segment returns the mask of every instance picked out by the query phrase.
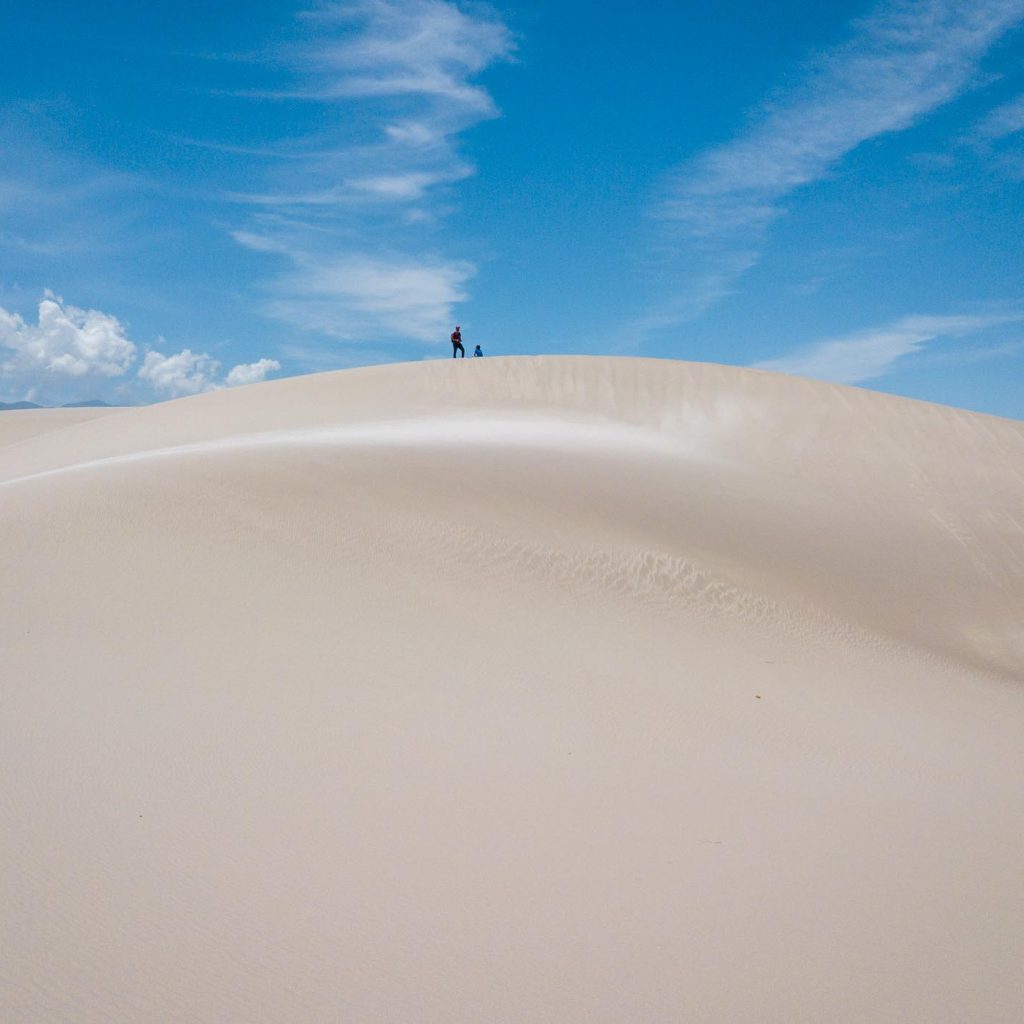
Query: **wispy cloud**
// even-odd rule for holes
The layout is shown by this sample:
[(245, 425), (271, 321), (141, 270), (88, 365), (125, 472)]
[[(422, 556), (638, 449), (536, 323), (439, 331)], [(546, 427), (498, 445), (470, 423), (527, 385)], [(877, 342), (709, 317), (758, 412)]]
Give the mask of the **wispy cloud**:
[[(963, 338), (997, 327), (1024, 322), (1024, 313), (1003, 313), (971, 316), (908, 316), (888, 325), (818, 342), (781, 357), (754, 364), (755, 368), (770, 370), (846, 384), (854, 384), (882, 377), (902, 358), (918, 351), (928, 344), (937, 340)], [(1006, 345), (1000, 346), (1001, 354), (1011, 354)]]
[(976, 125), (974, 136), (977, 140), (990, 141), (1003, 138), (1024, 131), (1024, 93), (992, 110)]
[(319, 44), (311, 55), (311, 95), (320, 98), (411, 96), (443, 100), (449, 120), (453, 115), (474, 119), (497, 114), (490, 95), (470, 80), (495, 60), (507, 56), (513, 46), (509, 30), (500, 20), (479, 10), (472, 14), (445, 0), (353, 0), (327, 4), (305, 16), (320, 28), (356, 28), (358, 32)]
[[(430, 232), (450, 208), (452, 187), (476, 171), (459, 153), (459, 134), (498, 113), (492, 98), (474, 79), (489, 66), (512, 55), (513, 41), (507, 26), (484, 8), (466, 8), (448, 0), (355, 0), (324, 4), (303, 16), (316, 39), (287, 51), (281, 59), (297, 78), (293, 88), (259, 94), (264, 100), (297, 99), (324, 106), (334, 126), (307, 140), (290, 140), (280, 148), (290, 157), (269, 171), (259, 190), (233, 194), (234, 201), (253, 207), (251, 219), (232, 234), (240, 244), (278, 259), (278, 272), (269, 283), (265, 312), (296, 326), (351, 342), (379, 344), (382, 338), (424, 340), (442, 335), (476, 268), (469, 261), (438, 256)], [(295, 158), (306, 147), (308, 158)]]
[(291, 192), (285, 191), (258, 193), (230, 193), (229, 198), (242, 203), (274, 208), (297, 207), (311, 207), (328, 208), (335, 215), (344, 211), (353, 216), (373, 212), (370, 208), (385, 203), (406, 203), (425, 199), (429, 191), (437, 186), (461, 180), (473, 174), (473, 168), (464, 164), (455, 163), (450, 167), (428, 171), (410, 169), (348, 177), (326, 188)]
[(927, 360), (928, 364), (953, 365), (968, 365), (1015, 358), (1024, 353), (1024, 340), (1012, 340), (996, 344), (977, 346), (954, 351), (930, 353), (920, 358)]
[[(423, 255), (414, 257), (355, 252), (326, 257), (287, 246), (283, 251), (292, 266), (271, 284), (272, 297), (264, 304), (267, 314), (301, 329), (316, 332), (349, 342), (363, 341), (379, 345), (382, 341), (399, 339), (429, 342), (444, 336), (455, 305), (467, 298), (465, 287), (476, 271), (471, 263)], [(236, 234), (236, 239), (259, 251), (282, 251), (279, 245), (266, 237)]]
[(148, 190), (149, 183), (139, 175), (113, 171), (101, 166), (84, 153), (55, 144), (54, 137), (59, 138), (59, 122), (66, 113), (59, 103), (10, 103), (0, 107), (0, 243), (5, 249), (45, 256), (67, 257), (106, 251), (119, 247), (125, 227), (130, 224), (140, 196)]
[(784, 200), (796, 190), (826, 176), (845, 155), (870, 138), (908, 129), (923, 116), (955, 98), (973, 83), (982, 57), (997, 40), (1024, 18), (1024, 0), (896, 0), (879, 5), (870, 15), (853, 23), (848, 41), (818, 56), (806, 69), (798, 85), (780, 93), (752, 116), (747, 127), (733, 140), (701, 154), (680, 167), (668, 180), (655, 213), (664, 228), (662, 246), (676, 254), (678, 270), (688, 276), (681, 293), (665, 310), (676, 320), (699, 313), (728, 293), (744, 270), (758, 261), (769, 228), (785, 210)]
[(327, 347), (321, 345), (289, 343), (282, 347), (281, 353), (297, 366), (308, 372), (323, 372), (372, 365), (376, 365), (394, 361), (394, 354), (382, 348), (369, 347), (365, 344), (355, 345), (338, 344)]

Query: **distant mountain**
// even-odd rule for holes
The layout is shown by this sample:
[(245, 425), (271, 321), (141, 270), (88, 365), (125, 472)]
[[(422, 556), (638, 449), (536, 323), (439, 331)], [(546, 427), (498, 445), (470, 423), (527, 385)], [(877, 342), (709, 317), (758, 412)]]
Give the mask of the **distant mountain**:
[[(80, 401), (67, 403), (61, 406), (61, 408), (111, 408), (110, 404), (100, 399), (91, 399)], [(24, 401), (10, 403), (0, 402), (0, 411), (48, 408), (35, 403)]]

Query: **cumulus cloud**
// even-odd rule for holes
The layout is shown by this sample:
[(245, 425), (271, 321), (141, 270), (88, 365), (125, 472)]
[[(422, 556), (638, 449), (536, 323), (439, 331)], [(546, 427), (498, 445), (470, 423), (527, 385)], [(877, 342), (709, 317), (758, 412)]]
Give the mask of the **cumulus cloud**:
[[(784, 211), (784, 199), (796, 190), (824, 177), (841, 158), (867, 140), (909, 128), (923, 116), (961, 94), (975, 79), (981, 58), (995, 42), (1024, 18), (1024, 0), (980, 0), (967, 4), (952, 0), (890, 0), (879, 5), (869, 16), (854, 22), (849, 40), (822, 55), (810, 65), (799, 82), (759, 110), (739, 136), (688, 161), (671, 176), (656, 211), (665, 231), (663, 245), (685, 254), (693, 291), (680, 306), (696, 314), (726, 294), (745, 269), (757, 262), (767, 229)], [(1016, 113), (1005, 111), (1005, 123), (1012, 123)]]
[(266, 379), (268, 373), (281, 369), (277, 360), (265, 358), (234, 366), (222, 381), (218, 378), (220, 362), (206, 353), (193, 353), (188, 347), (170, 357), (158, 351), (147, 352), (133, 380), (129, 375), (138, 357), (138, 346), (128, 337), (125, 325), (114, 315), (70, 305), (48, 291), (38, 306), (38, 320), (34, 324), (0, 306), (0, 382), (6, 391), (35, 399), (63, 401), (69, 398), (95, 397), (115, 380), (123, 381), (108, 396), (118, 401), (148, 397), (138, 393), (136, 382), (142, 382), (160, 395), (172, 397), (195, 394), (223, 386), (237, 386)]
[(216, 385), (216, 377), (220, 364), (205, 353), (195, 353), (186, 348), (176, 354), (168, 356), (156, 351), (148, 352), (138, 373), (139, 378), (148, 382), (156, 391), (173, 397), (196, 394), (213, 389)]
[(236, 365), (230, 370), (225, 379), (226, 386), (231, 387), (247, 385), (264, 381), (269, 373), (280, 370), (280, 363), (275, 359), (262, 358), (253, 363)]
[(110, 378), (124, 375), (136, 358), (136, 345), (127, 337), (125, 327), (116, 317), (94, 310), (83, 309), (64, 303), (62, 299), (48, 292), (38, 307), (37, 324), (27, 323), (23, 318), (0, 307), (0, 349), (6, 349), (0, 371), (6, 375), (50, 374), (59, 376), (80, 378), (92, 375)]
[(1024, 322), (1023, 314), (994, 314), (971, 316), (908, 316), (888, 325), (818, 342), (781, 357), (755, 364), (755, 368), (770, 370), (846, 384), (854, 384), (884, 376), (903, 357), (918, 351), (928, 343), (944, 338), (960, 338), (999, 326)]
[(280, 369), (280, 363), (274, 359), (262, 358), (252, 363), (235, 365), (223, 380), (219, 379), (220, 362), (206, 353), (194, 353), (188, 347), (168, 357), (157, 351), (148, 351), (138, 373), (139, 379), (148, 382), (154, 390), (169, 397), (179, 397), (197, 394), (225, 387), (240, 386), (265, 380), (268, 373)]

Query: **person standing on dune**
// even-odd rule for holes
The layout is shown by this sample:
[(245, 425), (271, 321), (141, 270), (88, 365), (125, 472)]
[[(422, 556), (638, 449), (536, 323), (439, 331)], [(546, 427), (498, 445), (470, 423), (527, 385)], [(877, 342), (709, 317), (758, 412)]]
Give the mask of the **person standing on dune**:
[(451, 336), (451, 340), (453, 348), (453, 359), (460, 353), (462, 358), (465, 358), (465, 351), (462, 343), (461, 330), (458, 324)]

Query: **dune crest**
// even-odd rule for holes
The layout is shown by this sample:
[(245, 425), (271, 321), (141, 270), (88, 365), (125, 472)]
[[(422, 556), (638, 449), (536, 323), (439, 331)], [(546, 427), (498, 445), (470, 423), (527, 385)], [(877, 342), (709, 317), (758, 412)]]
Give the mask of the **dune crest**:
[(6, 1020), (609, 1020), (1010, 1020), (1017, 993), (1021, 879), (1024, 740), (1024, 424), (770, 373), (668, 361), (584, 358), (491, 359), (379, 367), (289, 379), (60, 423), (0, 418), (0, 510), (6, 581), (0, 636), (7, 676), (2, 744), (7, 873), (16, 882), (5, 916), (0, 1015)]
[(870, 392), (751, 371), (664, 361), (551, 358), (472, 362), (457, 375), (444, 362), (388, 367), (294, 379), (126, 412), (132, 419), (93, 423), (94, 430), (18, 446), (0, 466), (0, 485), (8, 487), (60, 473), (268, 448), (502, 448), (664, 458), (664, 491), (637, 494), (645, 519), (659, 518), (659, 537), (678, 555), (701, 554), (707, 571), (721, 570), (758, 593), (815, 605), (886, 637), (1010, 675), (1024, 673), (1024, 516), (1024, 425)]

